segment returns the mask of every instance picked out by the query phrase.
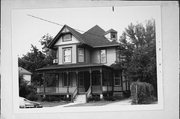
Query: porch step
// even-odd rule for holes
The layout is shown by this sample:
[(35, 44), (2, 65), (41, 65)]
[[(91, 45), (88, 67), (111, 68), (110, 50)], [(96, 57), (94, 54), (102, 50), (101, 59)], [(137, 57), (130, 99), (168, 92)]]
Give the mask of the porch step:
[(75, 103), (86, 103), (87, 102), (86, 99), (86, 94), (78, 94), (75, 99), (74, 102)]

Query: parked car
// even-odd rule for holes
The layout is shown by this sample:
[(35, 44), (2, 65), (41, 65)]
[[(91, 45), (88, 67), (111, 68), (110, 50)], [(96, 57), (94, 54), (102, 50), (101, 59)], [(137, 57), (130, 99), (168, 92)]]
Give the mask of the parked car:
[(22, 108), (42, 108), (43, 107), (39, 102), (31, 101), (25, 98), (21, 97), (19, 97), (19, 107)]

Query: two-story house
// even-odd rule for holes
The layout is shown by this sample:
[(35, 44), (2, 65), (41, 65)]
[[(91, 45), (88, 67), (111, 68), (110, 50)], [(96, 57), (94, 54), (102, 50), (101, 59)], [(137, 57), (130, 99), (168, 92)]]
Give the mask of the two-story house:
[[(117, 52), (120, 44), (117, 41), (117, 31), (112, 29), (105, 31), (97, 25), (93, 27), (84, 33), (82, 34), (76, 30), (66, 25), (65, 24), (62, 28), (52, 41), (48, 45), (49, 48), (57, 51), (57, 57), (54, 61), (55, 65), (37, 69), (39, 73), (43, 74), (44, 85), (38, 88), (37, 91), (39, 95), (59, 95), (66, 96), (73, 99), (79, 95), (86, 95), (86, 97), (95, 95), (99, 95), (101, 99), (105, 96), (118, 94), (118, 93), (129, 90), (129, 84), (127, 80), (122, 76), (122, 72), (120, 70), (111, 68), (111, 65), (117, 61), (119, 61), (119, 52)], [(53, 81), (53, 85), (49, 86), (47, 82), (50, 80)]]

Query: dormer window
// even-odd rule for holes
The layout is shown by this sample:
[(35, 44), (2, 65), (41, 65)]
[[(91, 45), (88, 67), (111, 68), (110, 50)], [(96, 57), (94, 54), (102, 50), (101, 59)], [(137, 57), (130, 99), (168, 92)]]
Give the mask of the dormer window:
[(113, 30), (115, 29), (111, 29), (107, 31), (105, 35), (106, 38), (111, 42), (115, 40), (116, 42), (117, 38), (117, 31)]
[(111, 38), (116, 38), (116, 33), (111, 33)]
[(62, 41), (64, 42), (68, 41), (72, 41), (72, 35), (70, 34), (64, 34), (62, 37)]

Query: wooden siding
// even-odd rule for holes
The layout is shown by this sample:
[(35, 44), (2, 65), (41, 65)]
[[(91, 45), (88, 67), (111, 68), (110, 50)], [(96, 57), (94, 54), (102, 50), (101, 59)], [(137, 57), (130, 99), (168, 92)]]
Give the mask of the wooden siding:
[(100, 63), (100, 50), (92, 50), (91, 53), (91, 63)]
[(72, 40), (71, 41), (67, 41), (63, 42), (62, 39), (62, 37), (60, 37), (60, 39), (56, 42), (55, 46), (67, 45), (76, 43), (80, 43), (79, 42), (72, 34)]
[[(106, 50), (106, 57), (107, 63), (106, 61), (105, 65), (109, 66), (115, 62), (116, 60), (116, 48), (105, 48)], [(100, 50), (102, 49), (94, 49), (96, 50), (92, 50), (91, 53), (91, 63), (100, 63)]]
[(116, 60), (116, 49), (114, 48), (107, 48), (107, 52), (106, 50), (107, 54), (107, 63), (105, 65), (111, 66), (109, 65), (113, 64)]
[(86, 63), (90, 63), (91, 62), (90, 58), (91, 58), (89, 49), (85, 48), (85, 61)]

